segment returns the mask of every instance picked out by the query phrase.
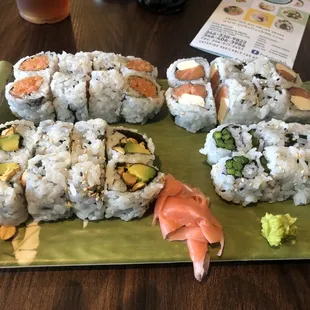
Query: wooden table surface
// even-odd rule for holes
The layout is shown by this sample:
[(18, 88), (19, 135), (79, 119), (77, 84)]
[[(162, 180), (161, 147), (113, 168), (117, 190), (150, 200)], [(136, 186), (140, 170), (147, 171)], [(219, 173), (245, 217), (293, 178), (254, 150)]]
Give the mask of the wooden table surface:
[[(310, 262), (239, 263), (212, 264), (208, 277), (201, 284), (193, 278), (193, 270), (191, 264), (111, 267), (86, 267), (0, 270), (0, 309), (132, 309), (310, 309)], [(14, 0), (0, 1), (0, 59), (5, 59), (14, 63), (20, 58), (44, 50), (60, 52), (64, 50), (68, 52), (100, 50), (143, 57), (159, 67), (159, 77), (164, 77), (167, 66), (177, 58), (192, 56), (203, 56), (212, 61), (214, 56), (204, 53), (190, 47), (189, 43), (220, 2), (221, 1), (193, 0), (188, 2), (184, 12), (171, 16), (160, 16), (149, 13), (137, 6), (135, 1), (72, 0), (71, 17), (62, 22), (52, 25), (33, 25), (20, 18)], [(294, 67), (304, 80), (310, 80), (310, 32), (309, 22)]]

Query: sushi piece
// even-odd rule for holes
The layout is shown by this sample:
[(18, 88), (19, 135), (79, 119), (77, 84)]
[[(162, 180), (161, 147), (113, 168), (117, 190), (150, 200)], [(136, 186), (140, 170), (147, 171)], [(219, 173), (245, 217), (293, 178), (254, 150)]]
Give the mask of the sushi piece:
[(59, 72), (67, 74), (89, 74), (89, 76), (92, 71), (92, 57), (91, 53), (83, 52), (79, 52), (73, 55), (74, 54), (67, 53), (63, 51), (62, 54), (58, 54), (59, 62)]
[(256, 152), (254, 149), (246, 154), (242, 153), (236, 153), (231, 157), (224, 157), (218, 161), (218, 163), (212, 166), (211, 175), (214, 185), (216, 193), (225, 200), (233, 202), (238, 204), (241, 203), (245, 205), (259, 201), (264, 194), (264, 190), (267, 186), (268, 181), (272, 180), (268, 173), (261, 162), (262, 153)]
[(124, 96), (123, 91), (124, 85), (124, 81), (122, 76), (117, 70), (113, 69), (108, 71), (92, 71), (91, 78), (89, 88), (90, 99), (89, 100), (89, 117), (94, 119), (99, 117), (105, 120), (109, 123), (114, 123), (120, 120), (121, 116), (121, 109), (122, 103)]
[(74, 164), (86, 161), (90, 161), (94, 164), (105, 165), (105, 150), (106, 152), (105, 144), (107, 123), (101, 119), (93, 119), (93, 120), (77, 122), (74, 126), (72, 134), (72, 164)]
[(198, 131), (207, 131), (214, 127), (217, 122), (215, 104), (210, 83), (204, 85), (200, 84), (183, 84), (175, 88), (169, 88), (166, 93), (166, 101), (170, 112), (175, 118), (175, 123), (179, 126), (184, 128), (188, 131), (194, 133)]
[(55, 118), (55, 112), (52, 103), (51, 91), (50, 90), (49, 81), (42, 76), (38, 75), (27, 77), (8, 84), (6, 87), (5, 96), (12, 112), (16, 117), (23, 119), (32, 121), (36, 124), (39, 124), (41, 121)]
[(99, 220), (104, 218), (105, 207), (104, 184), (105, 171), (103, 164), (95, 164), (90, 161), (84, 161), (76, 164), (70, 169), (68, 183), (68, 187), (69, 197), (72, 204), (72, 210), (77, 217), (83, 220)]
[(69, 196), (72, 203), (73, 212), (81, 219), (95, 220), (99, 220), (104, 217), (105, 207), (104, 182), (105, 180), (105, 134), (107, 125), (105, 121), (100, 119), (77, 122), (74, 127), (72, 137), (72, 167), (69, 173), (69, 178), (68, 182), (69, 186)]
[(141, 218), (149, 207), (152, 201), (156, 198), (163, 187), (165, 178), (164, 174), (158, 171), (155, 167), (137, 163), (130, 163), (110, 161), (107, 166), (107, 171), (105, 189), (105, 193), (107, 201), (107, 206), (105, 216), (107, 218), (114, 217), (118, 217), (126, 221), (136, 218)]
[(125, 121), (129, 123), (139, 123), (144, 124), (150, 119), (154, 118), (155, 115), (158, 114), (164, 102), (164, 91), (161, 91), (160, 85), (152, 78), (142, 74), (130, 74), (125, 76), (126, 83), (125, 90), (125, 96), (122, 101), (121, 114)]
[(254, 147), (258, 147), (259, 143), (259, 139), (253, 139), (253, 137), (246, 126), (242, 125), (229, 124), (231, 125), (221, 125), (216, 128), (212, 130), (208, 133), (204, 147), (199, 150), (201, 154), (207, 155), (207, 160), (210, 165), (218, 163), (221, 158), (229, 156), (232, 156), (233, 152), (242, 152), (246, 153)]
[(28, 204), (28, 212), (36, 222), (43, 221), (54, 221), (69, 218), (72, 214), (71, 202), (69, 200), (67, 185), (67, 183), (71, 161), (69, 152), (59, 152), (58, 154), (38, 155), (28, 161), (28, 165), (27, 172), (24, 177), (26, 188), (26, 197)]
[(212, 89), (214, 94), (216, 94), (221, 84), (227, 79), (245, 80), (246, 77), (242, 70), (246, 64), (246, 63), (236, 59), (227, 58), (221, 57), (217, 57), (211, 62), (210, 67), (210, 80)]
[(20, 181), (23, 171), (26, 168), (19, 163), (18, 163), (15, 158), (11, 158), (11, 159), (7, 161), (0, 159), (0, 226), (16, 226), (24, 222), (28, 218), (28, 214), (25, 201), (24, 192)]
[(125, 76), (128, 74), (134, 74), (138, 73), (148, 75), (156, 79), (158, 75), (158, 69), (148, 62), (140, 58), (132, 56), (128, 56), (123, 58), (123, 60), (121, 64), (121, 73)]
[(122, 55), (118, 54), (101, 52), (102, 51), (94, 51), (93, 53), (92, 51), (93, 67), (94, 71), (104, 71), (115, 70), (119, 72), (122, 64), (124, 62), (124, 58)]
[(56, 116), (57, 120), (74, 123), (75, 121), (86, 120), (88, 119), (88, 98), (87, 98), (89, 76), (84, 74), (79, 74), (71, 75), (57, 72), (53, 75), (53, 79), (51, 83), (51, 88), (54, 99), (53, 104), (55, 108)]
[(215, 100), (217, 112), (217, 118), (220, 124), (227, 123), (252, 124), (264, 120), (269, 120), (273, 118), (279, 119), (283, 119), (288, 109), (290, 97), (285, 89), (280, 89), (267, 85), (260, 89), (257, 84), (248, 81), (238, 82), (237, 80), (227, 79), (221, 86), (217, 93)]
[(177, 60), (171, 64), (167, 70), (167, 76), (168, 82), (170, 87), (175, 87), (182, 84), (186, 84), (190, 82), (194, 84), (199, 83), (197, 84), (202, 84), (208, 82), (209, 78), (209, 64), (207, 60), (201, 57), (192, 57), (194, 58), (181, 59)]
[(32, 56), (28, 56), (21, 59), (14, 65), (13, 69), (15, 78), (19, 79), (30, 76), (39, 75), (44, 76), (48, 80), (50, 80), (52, 76), (58, 69), (58, 58), (56, 53), (52, 52), (41, 52)]
[(108, 127), (107, 134), (107, 139), (106, 143), (108, 160), (116, 160), (123, 161), (134, 162), (134, 161), (150, 165), (153, 164), (155, 157), (154, 153), (155, 151), (155, 147), (151, 138), (148, 138), (145, 134), (141, 134), (136, 130), (123, 127)]
[(71, 135), (73, 127), (73, 124), (59, 121), (54, 122), (54, 121), (49, 120), (41, 122), (38, 128), (37, 133), (37, 139), (36, 152), (35, 150), (36, 155), (43, 155), (69, 151), (71, 150)]

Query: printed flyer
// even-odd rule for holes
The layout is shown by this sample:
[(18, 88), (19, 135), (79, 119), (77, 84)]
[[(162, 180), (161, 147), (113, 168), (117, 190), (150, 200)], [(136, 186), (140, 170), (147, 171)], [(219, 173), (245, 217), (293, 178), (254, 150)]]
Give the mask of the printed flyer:
[(223, 0), (212, 15), (199, 32), (190, 45), (194, 47), (213, 54), (241, 59), (254, 58), (260, 56), (265, 56), (278, 62), (280, 62), (292, 68), (295, 60), (302, 37), (307, 23), (310, 10), (310, 0), (271, 0), (267, 1), (257, 0)]

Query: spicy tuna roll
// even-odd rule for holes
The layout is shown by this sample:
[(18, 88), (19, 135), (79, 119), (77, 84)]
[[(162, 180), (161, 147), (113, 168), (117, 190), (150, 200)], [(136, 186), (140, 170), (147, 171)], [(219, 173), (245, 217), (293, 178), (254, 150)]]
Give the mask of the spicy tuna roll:
[(58, 70), (58, 58), (55, 52), (42, 52), (32, 56), (28, 56), (21, 59), (13, 66), (14, 71), (14, 75), (16, 79), (22, 78), (35, 75), (41, 75), (48, 79), (50, 79), (54, 73)]
[(123, 97), (123, 92), (124, 82), (122, 76), (117, 70), (113, 69), (108, 71), (92, 71), (91, 78), (89, 88), (90, 99), (89, 100), (89, 117), (94, 119), (99, 117), (104, 119), (109, 123), (114, 123), (120, 120), (120, 116)]
[(107, 71), (115, 69), (115, 70), (120, 71), (120, 68), (123, 61), (123, 56), (119, 54), (109, 53), (98, 51), (97, 51), (92, 52), (93, 67), (94, 71)]
[(36, 124), (43, 120), (55, 118), (55, 113), (54, 108), (52, 104), (52, 98), (50, 90), (49, 81), (42, 76), (38, 75), (27, 77), (8, 84), (7, 83), (5, 95), (11, 110), (14, 115), (19, 118), (32, 121)]
[(57, 120), (68, 122), (73, 122), (81, 120), (88, 120), (88, 101), (87, 96), (89, 76), (84, 74), (80, 74), (72, 75), (56, 72), (53, 76), (51, 84), (51, 88), (54, 99), (53, 104), (55, 109)]
[(129, 163), (110, 161), (107, 166), (106, 187), (105, 191), (107, 202), (105, 218), (118, 217), (126, 221), (136, 218), (142, 217), (152, 202), (158, 195), (164, 185), (164, 174), (158, 171), (155, 167), (147, 165), (136, 163), (133, 164)]
[(175, 87), (181, 84), (192, 83), (198, 83), (200, 84), (208, 82), (209, 78), (209, 64), (207, 60), (201, 57), (192, 57), (194, 58), (181, 59), (177, 60), (171, 64), (167, 70), (167, 76), (168, 82), (170, 87)]
[(83, 52), (79, 52), (73, 55), (74, 54), (67, 53), (63, 51), (62, 54), (58, 54), (59, 62), (59, 72), (65, 73), (68, 74), (90, 74), (92, 71), (92, 57), (91, 53)]
[(139, 123), (144, 124), (150, 119), (154, 118), (155, 115), (158, 114), (164, 102), (164, 91), (161, 91), (160, 85), (156, 81), (156, 80), (148, 76), (141, 74), (129, 74), (125, 76), (125, 96), (122, 103), (121, 115), (127, 123)]
[(148, 75), (156, 79), (158, 74), (158, 69), (148, 62), (140, 58), (132, 56), (126, 56), (128, 57), (124, 57), (121, 66), (121, 71), (123, 75), (139, 73)]
[(134, 161), (146, 164), (153, 164), (155, 157), (154, 153), (155, 151), (155, 147), (153, 143), (151, 138), (148, 138), (145, 134), (141, 134), (136, 130), (123, 127), (108, 127), (107, 134), (107, 142), (106, 140), (108, 160), (114, 160), (134, 162)]
[(198, 84), (183, 84), (175, 88), (169, 88), (166, 93), (166, 100), (170, 112), (175, 118), (175, 123), (179, 126), (184, 128), (188, 131), (194, 133), (198, 131), (208, 131), (216, 125), (216, 112), (214, 100), (210, 83), (204, 85)]

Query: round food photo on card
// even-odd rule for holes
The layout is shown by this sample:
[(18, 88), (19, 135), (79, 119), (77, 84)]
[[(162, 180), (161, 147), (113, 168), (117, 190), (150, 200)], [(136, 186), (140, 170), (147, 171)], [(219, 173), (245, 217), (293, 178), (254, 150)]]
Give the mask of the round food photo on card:
[(289, 32), (293, 32), (294, 30), (293, 24), (290, 21), (286, 20), (277, 20), (275, 24), (276, 27), (282, 30)]
[(225, 13), (229, 14), (230, 15), (240, 15), (244, 12), (243, 11), (240, 7), (236, 6), (228, 6), (223, 9)]
[(249, 22), (263, 26), (269, 28), (271, 27), (275, 18), (275, 16), (271, 14), (254, 9), (250, 8), (246, 14), (244, 18), (244, 20)]
[(275, 6), (267, 3), (262, 2), (259, 4), (259, 8), (263, 10), (271, 12), (275, 10)]

